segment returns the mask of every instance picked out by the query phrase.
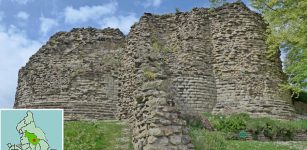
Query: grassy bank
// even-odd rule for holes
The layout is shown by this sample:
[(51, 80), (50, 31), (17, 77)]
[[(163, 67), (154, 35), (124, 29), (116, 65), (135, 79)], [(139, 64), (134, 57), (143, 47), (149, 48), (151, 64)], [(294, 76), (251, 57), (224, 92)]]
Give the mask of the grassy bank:
[(70, 122), (64, 122), (64, 149), (67, 150), (123, 150), (121, 149), (128, 150), (132, 150), (131, 137), (126, 125), (117, 121), (98, 121), (94, 122), (84, 121), (74, 121)]
[(307, 150), (307, 141), (285, 141), (281, 142), (276, 141), (262, 142), (254, 140), (248, 139), (250, 138), (241, 137), (240, 133), (249, 132), (256, 138), (258, 134), (262, 134), (272, 140), (279, 136), (286, 140), (291, 140), (296, 132), (307, 132), (307, 120), (294, 121), (276, 120), (268, 118), (251, 118), (246, 114), (239, 114), (227, 117), (207, 114), (201, 116), (193, 117), (189, 117), (188, 121), (188, 125), (190, 130), (190, 135), (192, 139), (192, 142), (197, 150), (201, 150), (205, 149), (212, 150), (276, 150)]

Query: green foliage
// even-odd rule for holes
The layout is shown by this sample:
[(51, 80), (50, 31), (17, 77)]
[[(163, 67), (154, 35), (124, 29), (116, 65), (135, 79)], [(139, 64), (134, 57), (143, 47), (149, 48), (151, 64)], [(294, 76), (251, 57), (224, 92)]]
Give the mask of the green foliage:
[(283, 86), (294, 91), (292, 92), (298, 93), (307, 87), (307, 34), (307, 0), (289, 0), (285, 1), (279, 0), (250, 0), (254, 8), (255, 8), (263, 15), (265, 20), (269, 23), (269, 34), (267, 40), (268, 48), (268, 55), (276, 55), (278, 51), (278, 48), (283, 50), (287, 55), (284, 64), (284, 70), (288, 76), (288, 85)]
[(279, 125), (280, 125), (278, 120), (273, 120), (269, 118), (255, 118), (251, 120), (250, 120), (248, 125), (247, 126), (247, 130), (254, 132), (255, 134), (259, 134), (262, 133), (267, 137), (271, 138), (272, 139), (276, 137), (279, 131)]
[(131, 144), (131, 138), (130, 136), (130, 141), (117, 141), (124, 136), (122, 132), (124, 125), (120, 124), (119, 124), (115, 121), (99, 121), (95, 122), (83, 121), (76, 121), (72, 122), (65, 122), (64, 125), (64, 148), (68, 150), (91, 150), (95, 149), (114, 150), (119, 150), (123, 148), (118, 148), (122, 145), (128, 145), (128, 149), (132, 150), (133, 149)]
[(274, 139), (278, 136), (278, 137), (282, 137), (288, 140), (292, 138), (294, 134), (294, 133), (302, 131), (307, 131), (307, 120), (292, 121), (282, 120), (276, 120), (269, 118), (263, 117), (265, 118), (250, 118), (249, 115), (245, 114), (241, 113), (243, 114), (237, 114), (230, 116), (227, 117), (218, 115), (210, 115), (206, 114), (215, 131), (220, 131), (226, 133), (226, 137), (229, 139), (238, 139), (238, 133), (244, 131), (248, 131), (256, 135), (262, 133), (267, 137)]
[(293, 150), (297, 149), (302, 148), (302, 144), (307, 146), (307, 142), (301, 142), (297, 144), (299, 145), (289, 145), (291, 144), (286, 145), (282, 145), (278, 143), (274, 142), (270, 142), (250, 141), (230, 140), (226, 140), (225, 137), (226, 137), (225, 133), (216, 131), (212, 132), (204, 131), (206, 130), (197, 129), (194, 129), (190, 130), (190, 135), (192, 139), (192, 142), (195, 147), (196, 150), (202, 150), (206, 149), (211, 150), (225, 150), (223, 149), (232, 150)]
[(240, 113), (242, 114), (236, 114), (229, 117), (221, 116), (213, 116), (209, 117), (209, 120), (213, 126), (217, 131), (228, 132), (239, 132), (240, 130), (244, 130), (249, 119), (250, 119), (248, 115), (246, 114)]
[(293, 130), (307, 132), (307, 120), (300, 120), (296, 121), (291, 121), (291, 126), (295, 129)]
[(302, 91), (297, 94), (294, 94), (292, 98), (294, 98), (292, 99), (296, 101), (300, 101), (306, 103), (307, 103), (307, 92)]
[(195, 147), (196, 150), (201, 150), (205, 149), (212, 150), (226, 150), (227, 148), (226, 141), (224, 137), (225, 136), (224, 133), (220, 132), (208, 132), (204, 130), (199, 129), (195, 129), (190, 131), (190, 135), (192, 139), (192, 142)]
[(149, 80), (155, 80), (156, 78), (156, 74), (154, 72), (150, 71), (144, 71), (144, 76)]

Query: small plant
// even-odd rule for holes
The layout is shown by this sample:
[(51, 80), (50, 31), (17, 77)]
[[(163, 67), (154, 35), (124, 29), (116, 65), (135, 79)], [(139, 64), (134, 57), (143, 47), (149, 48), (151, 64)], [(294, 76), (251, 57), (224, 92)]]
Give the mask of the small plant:
[(166, 44), (160, 43), (162, 42), (157, 39), (158, 38), (153, 38), (151, 39), (151, 43), (152, 49), (156, 52), (161, 52), (165, 53), (166, 51), (166, 53), (171, 52), (176, 52), (177, 50), (178, 49), (174, 46), (166, 46)]
[(204, 130), (198, 129), (194, 130), (193, 129), (190, 133), (192, 140), (193, 145), (194, 145), (196, 150), (201, 150), (205, 149), (214, 150), (226, 150), (227, 148), (227, 146), (224, 133), (215, 131), (216, 132), (208, 132)]
[(156, 78), (156, 74), (154, 72), (148, 71), (144, 71), (144, 76), (149, 80), (155, 80)]
[(161, 51), (163, 48), (161, 44), (156, 40), (152, 41), (152, 47), (154, 51)]
[(241, 130), (247, 129), (246, 128), (246, 126), (249, 119), (250, 119), (248, 115), (247, 114), (239, 113), (241, 114), (236, 114), (232, 116), (228, 117), (223, 116), (219, 115), (217, 115), (209, 116), (209, 120), (213, 126), (217, 131), (228, 132), (238, 132)]

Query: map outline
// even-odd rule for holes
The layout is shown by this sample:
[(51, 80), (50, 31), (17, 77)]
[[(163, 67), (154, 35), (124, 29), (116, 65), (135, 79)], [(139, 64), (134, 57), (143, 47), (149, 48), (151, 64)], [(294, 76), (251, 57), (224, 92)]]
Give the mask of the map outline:
[[(47, 145), (49, 145), (49, 149), (47, 150), (63, 150), (64, 148), (64, 109), (32, 109), (24, 108), (20, 109), (0, 109), (0, 150), (4, 144), (8, 149), (9, 145), (8, 147), (9, 143), (12, 146), (21, 146), (21, 139), (23, 137), (19, 131), (18, 132), (17, 125), (20, 123), (26, 120), (24, 120), (27, 116), (28, 111), (30, 111), (32, 114), (33, 119), (34, 120), (28, 123), (24, 126), (22, 126), (22, 128), (32, 123), (34, 123), (35, 127), (41, 129), (41, 131), (46, 135), (46, 131), (44, 130), (42, 130), (41, 127), (37, 126), (35, 120), (36, 120), (35, 117), (33, 117), (37, 112), (35, 111), (52, 111), (56, 110), (57, 111), (61, 111), (61, 128), (62, 126), (61, 133), (61, 140), (62, 138), (60, 149), (57, 149), (50, 147), (50, 144)], [(3, 122), (2, 115), (2, 111), (23, 111), (25, 112), (23, 116), (24, 117), (13, 126), (15, 126), (14, 128), (19, 135), (19, 140), (20, 142), (17, 144), (12, 144), (11, 142), (7, 143), (1, 143), (3, 142), (2, 138), (3, 134), (2, 129), (2, 120)], [(47, 142), (44, 140), (43, 140), (43, 141)], [(26, 143), (29, 144), (31, 143)]]

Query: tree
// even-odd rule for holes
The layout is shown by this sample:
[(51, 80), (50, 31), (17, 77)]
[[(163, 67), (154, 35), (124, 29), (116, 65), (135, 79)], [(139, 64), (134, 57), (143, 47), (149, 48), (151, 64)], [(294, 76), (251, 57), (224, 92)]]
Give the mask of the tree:
[(253, 7), (257, 9), (263, 16), (265, 20), (269, 23), (269, 27), (270, 33), (267, 38), (268, 50), (268, 55), (275, 55), (280, 48), (285, 54), (286, 52), (286, 57), (284, 63), (284, 70), (288, 77), (288, 85), (282, 85), (285, 87), (292, 90), (294, 93), (298, 93), (307, 88), (307, 0), (250, 0)]

